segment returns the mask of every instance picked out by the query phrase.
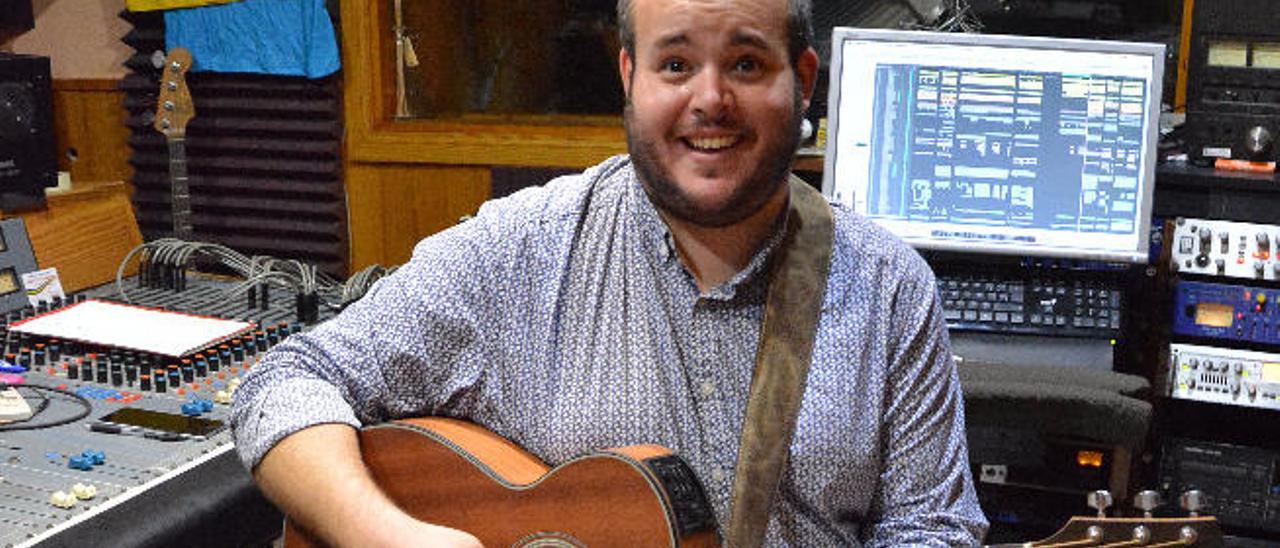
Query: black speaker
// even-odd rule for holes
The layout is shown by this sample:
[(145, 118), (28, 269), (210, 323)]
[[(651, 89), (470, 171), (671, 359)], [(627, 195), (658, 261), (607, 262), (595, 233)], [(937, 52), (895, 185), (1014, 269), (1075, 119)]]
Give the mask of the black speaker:
[(46, 57), (31, 56), (0, 53), (0, 210), (11, 211), (40, 207), (44, 202), (44, 188), (57, 185), (57, 169), (56, 148), (52, 125), (52, 102), (50, 82), (50, 60)]
[(34, 22), (33, 9), (31, 0), (0, 0), (0, 43), (6, 42), (13, 38), (34, 28)]

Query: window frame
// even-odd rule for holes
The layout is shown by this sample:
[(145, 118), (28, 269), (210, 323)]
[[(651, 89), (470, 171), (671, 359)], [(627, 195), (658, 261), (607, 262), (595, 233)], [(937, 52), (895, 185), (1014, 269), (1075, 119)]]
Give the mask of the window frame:
[(559, 114), (506, 116), (478, 114), (460, 118), (397, 120), (394, 115), (395, 99), (394, 43), (389, 3), (384, 0), (346, 0), (341, 3), (345, 127), (347, 135), (346, 153), (348, 161), (366, 163), (387, 163), (572, 167), (586, 167), (626, 150), (621, 114), (614, 116), (563, 115)]

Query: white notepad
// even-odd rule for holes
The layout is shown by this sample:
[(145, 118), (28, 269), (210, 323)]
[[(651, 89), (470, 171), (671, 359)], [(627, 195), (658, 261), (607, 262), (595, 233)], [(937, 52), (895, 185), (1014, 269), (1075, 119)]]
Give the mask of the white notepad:
[(9, 325), (10, 331), (40, 336), (91, 343), (178, 357), (204, 349), (251, 330), (254, 323), (160, 310), (98, 300), (87, 300)]

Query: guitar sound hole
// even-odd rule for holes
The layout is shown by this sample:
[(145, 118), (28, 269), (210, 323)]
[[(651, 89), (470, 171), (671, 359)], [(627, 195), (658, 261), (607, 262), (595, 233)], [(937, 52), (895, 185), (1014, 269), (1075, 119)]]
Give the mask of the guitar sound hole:
[(572, 536), (562, 532), (538, 532), (527, 536), (519, 540), (512, 545), (512, 548), (586, 548), (586, 545)]

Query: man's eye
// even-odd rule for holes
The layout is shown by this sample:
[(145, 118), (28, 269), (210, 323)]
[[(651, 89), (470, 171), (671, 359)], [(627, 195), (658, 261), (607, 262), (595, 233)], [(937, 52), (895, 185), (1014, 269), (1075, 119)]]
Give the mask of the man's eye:
[(738, 60), (734, 64), (734, 70), (738, 72), (755, 72), (761, 69), (761, 65), (758, 60), (751, 58), (743, 58)]
[(672, 59), (665, 61), (662, 65), (662, 70), (666, 72), (681, 73), (688, 71), (688, 65), (682, 60)]

